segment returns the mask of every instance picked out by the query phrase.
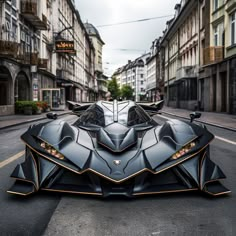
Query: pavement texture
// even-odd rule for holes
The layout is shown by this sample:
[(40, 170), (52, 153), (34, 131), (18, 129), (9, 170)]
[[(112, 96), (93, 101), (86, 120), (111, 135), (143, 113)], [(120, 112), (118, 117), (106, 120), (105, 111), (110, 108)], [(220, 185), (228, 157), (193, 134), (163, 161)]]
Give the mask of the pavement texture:
[[(36, 115), (21, 115), (21, 114), (5, 116), (0, 116), (0, 130), (3, 129), (12, 127), (23, 124), (30, 123), (36, 121), (42, 120), (47, 118), (46, 116), (48, 112), (44, 113), (43, 113)], [(69, 110), (66, 110), (62, 111), (50, 111), (54, 113), (55, 113), (59, 116), (70, 114), (72, 112)]]
[[(224, 128), (229, 130), (236, 131), (236, 115), (231, 115), (227, 113), (207, 112), (200, 111), (201, 115), (201, 118), (195, 120), (198, 121), (198, 122), (214, 126), (221, 128)], [(162, 111), (161, 111), (163, 115), (169, 115), (173, 116), (177, 118), (184, 118), (189, 119), (189, 115), (192, 111), (181, 109), (174, 108), (168, 107), (163, 107)]]
[[(206, 112), (200, 112), (202, 113), (201, 118), (195, 120), (197, 121), (205, 124), (212, 125), (217, 127), (224, 128), (229, 130), (236, 131), (236, 115), (231, 115), (226, 113)], [(43, 113), (39, 115), (16, 115), (4, 116), (0, 116), (0, 129), (3, 129), (35, 121), (45, 119), (47, 113)], [(189, 119), (189, 115), (192, 111), (181, 109), (179, 109), (167, 107), (163, 107), (162, 111), (161, 111), (163, 115), (169, 115), (178, 118), (184, 118)], [(67, 114), (71, 113), (70, 109), (63, 111), (52, 111), (58, 114), (58, 116), (66, 115)]]

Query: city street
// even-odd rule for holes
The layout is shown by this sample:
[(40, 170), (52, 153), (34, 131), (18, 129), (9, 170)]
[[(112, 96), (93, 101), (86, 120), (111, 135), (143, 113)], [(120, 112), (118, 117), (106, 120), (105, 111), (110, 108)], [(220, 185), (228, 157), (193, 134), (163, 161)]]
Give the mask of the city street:
[[(21, 163), (24, 159), (23, 153), (24, 149), (24, 145), (20, 139), (21, 134), (25, 132), (30, 124), (25, 124), (10, 128), (0, 131), (0, 203), (0, 235), (63, 235), (102, 236), (109, 235), (122, 236), (129, 235), (133, 236), (140, 235), (150, 236), (155, 235), (190, 235), (195, 236), (236, 235), (236, 199), (235, 195), (236, 191), (236, 173), (235, 169), (236, 163), (236, 132), (210, 126), (207, 127), (216, 137), (211, 144), (211, 159), (218, 164), (226, 175), (227, 179), (221, 182), (232, 191), (231, 195), (213, 198), (198, 192), (176, 193), (141, 197), (133, 199), (121, 198), (116, 197), (104, 199), (97, 197), (83, 196), (77, 195), (40, 192), (28, 197), (23, 197), (11, 195), (6, 192), (13, 182), (10, 176), (17, 163)], [(155, 116), (155, 120), (161, 124), (166, 120), (173, 117), (164, 114), (159, 116)], [(78, 118), (73, 115), (67, 115), (60, 118), (65, 120), (71, 124)]]

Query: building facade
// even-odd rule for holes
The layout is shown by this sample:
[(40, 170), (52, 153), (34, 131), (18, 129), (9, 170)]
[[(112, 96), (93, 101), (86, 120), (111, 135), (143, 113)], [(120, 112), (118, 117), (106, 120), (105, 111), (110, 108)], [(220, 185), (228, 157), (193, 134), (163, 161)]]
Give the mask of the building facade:
[[(71, 100), (79, 102), (87, 101), (96, 99), (98, 91), (95, 73), (95, 48), (80, 18), (79, 12), (75, 7), (74, 0), (49, 0), (45, 1), (29, 0), (12, 1), (0, 0), (0, 24), (1, 28), (0, 33), (0, 115), (14, 114), (14, 105), (16, 101), (27, 100), (45, 100), (55, 109), (64, 109), (66, 105), (66, 100)], [(58, 42), (72, 42), (73, 46), (73, 51), (57, 51), (56, 46)]]
[(89, 90), (89, 83), (94, 80), (94, 59), (95, 55), (94, 48), (91, 42), (84, 26), (81, 20), (78, 10), (75, 8), (74, 1), (70, 0), (60, 0), (51, 2), (53, 6), (52, 19), (52, 33), (53, 31), (52, 41), (54, 44), (61, 41), (64, 42), (73, 42), (75, 51), (75, 53), (59, 52), (53, 53), (53, 58), (54, 66), (53, 71), (56, 75), (57, 85), (61, 92), (65, 94), (65, 101), (70, 100), (78, 102), (93, 100)]
[(235, 68), (236, 58), (236, 28), (235, 24), (236, 10), (236, 5), (235, 1), (229, 0), (218, 0), (220, 1), (213, 0), (209, 1), (205, 1), (205, 6), (207, 18), (209, 23), (204, 25), (207, 33), (205, 39), (210, 38), (205, 43), (203, 50), (204, 55), (199, 77), (199, 98), (201, 109), (206, 111), (227, 112), (232, 114), (236, 114), (236, 72)]
[(148, 58), (146, 63), (147, 67), (147, 72), (146, 79), (147, 77), (146, 86), (146, 96), (148, 101), (153, 102), (160, 100), (164, 98), (164, 79), (163, 75), (164, 69), (162, 58), (162, 52), (160, 44), (162, 38), (161, 37), (159, 38), (154, 40), (150, 51), (150, 57)]
[(47, 1), (29, 1), (25, 0), (19, 1), (1, 1), (0, 3), (0, 23), (1, 27), (0, 36), (0, 115), (14, 114), (14, 103), (18, 100), (37, 100), (39, 96), (39, 90), (45, 86), (50, 87), (55, 87), (55, 75), (50, 70), (51, 64), (48, 60), (49, 52), (47, 49), (47, 44), (48, 28), (50, 24), (49, 18), (51, 6)]
[(166, 104), (169, 106), (178, 108), (193, 109), (197, 106), (198, 102), (197, 93), (197, 87), (199, 63), (199, 5), (199, 1), (191, 0), (186, 1), (182, 0), (181, 3), (175, 6), (175, 17), (167, 23), (167, 27), (164, 33), (161, 44), (163, 48), (165, 56), (164, 58), (165, 72), (165, 92)]
[[(235, 60), (236, 50), (236, 25), (235, 21), (236, 13), (236, 4), (234, 0), (200, 0), (196, 1), (190, 0), (183, 0), (175, 6), (175, 17), (166, 23), (166, 28), (163, 32), (160, 51), (160, 64), (164, 63), (164, 75), (163, 72), (163, 66), (159, 66), (160, 74), (160, 78), (164, 78), (164, 86), (165, 102), (168, 106), (193, 110), (199, 109), (205, 111), (226, 112), (236, 114)], [(158, 69), (154, 71), (155, 59), (150, 57), (148, 67), (148, 88), (151, 98), (155, 94), (154, 92), (158, 85), (154, 89), (154, 76), (157, 77)], [(153, 81), (151, 86), (151, 77)]]
[(107, 89), (104, 85), (103, 65), (102, 62), (102, 49), (105, 43), (103, 41), (97, 29), (91, 24), (87, 22), (88, 23), (84, 23), (85, 28), (94, 47), (95, 53), (95, 69), (94, 67), (95, 75), (94, 79), (89, 85), (89, 90), (94, 91), (94, 95), (95, 93), (96, 95), (94, 98), (94, 100), (101, 99), (105, 99), (104, 95), (107, 91)]
[(144, 100), (146, 100), (146, 83), (147, 67), (146, 63), (148, 58), (150, 57), (150, 53), (147, 53), (137, 58), (133, 61), (129, 60), (127, 64), (122, 67), (117, 69), (113, 75), (114, 76), (111, 76), (116, 78), (118, 83), (120, 85), (120, 89), (123, 85), (129, 85), (133, 90), (133, 94), (134, 100), (138, 102)]

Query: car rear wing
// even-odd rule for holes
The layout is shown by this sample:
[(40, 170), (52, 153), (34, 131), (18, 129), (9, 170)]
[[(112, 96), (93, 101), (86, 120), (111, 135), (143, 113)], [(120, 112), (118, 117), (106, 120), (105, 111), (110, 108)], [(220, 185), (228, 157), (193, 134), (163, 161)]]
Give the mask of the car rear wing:
[(75, 114), (79, 116), (90, 107), (93, 103), (79, 103), (71, 101), (67, 101), (68, 105), (69, 103), (69, 107), (72, 111), (74, 115)]
[(153, 103), (138, 103), (140, 102), (136, 103), (140, 106), (151, 116), (158, 114), (161, 114), (160, 110), (162, 109), (164, 104), (164, 100), (160, 100), (162, 101), (158, 101)]

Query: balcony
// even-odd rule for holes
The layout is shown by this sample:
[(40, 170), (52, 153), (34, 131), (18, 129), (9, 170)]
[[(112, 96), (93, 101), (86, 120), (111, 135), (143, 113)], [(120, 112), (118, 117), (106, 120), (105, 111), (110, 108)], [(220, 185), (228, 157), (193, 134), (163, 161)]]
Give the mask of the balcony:
[(229, 0), (226, 2), (226, 6), (225, 9), (227, 12), (231, 12), (236, 6), (236, 0)]
[(212, 13), (212, 22), (214, 22), (223, 17), (224, 17), (225, 11), (224, 7), (222, 6), (224, 5), (221, 6)]
[(206, 65), (216, 63), (222, 61), (224, 58), (224, 47), (222, 46), (214, 46), (216, 47), (212, 46), (214, 47), (209, 47), (204, 49), (204, 65)]
[(146, 91), (150, 90), (155, 89), (157, 84), (156, 85), (156, 81), (149, 81), (148, 83), (147, 81), (146, 87)]
[(104, 92), (108, 92), (108, 88), (104, 85), (99, 84), (98, 86), (98, 90)]
[(38, 58), (38, 68), (45, 69), (49, 68), (48, 67), (48, 59)]
[(0, 40), (0, 56), (11, 57), (11, 58), (15, 58), (17, 57), (18, 49), (19, 44), (15, 42), (8, 41), (2, 40)]
[(194, 78), (198, 77), (198, 67), (196, 66), (184, 66), (186, 67), (182, 67), (177, 70), (176, 75), (176, 80), (186, 78)]
[(33, 65), (38, 65), (38, 53), (31, 53), (25, 52), (27, 53), (20, 53), (17, 57), (17, 58), (22, 64)]
[(56, 71), (56, 75), (57, 79), (70, 80), (71, 80), (71, 76), (69, 71), (66, 69), (57, 69)]
[(47, 30), (47, 17), (43, 14), (42, 14), (40, 19), (40, 16), (38, 14), (38, 4), (36, 0), (22, 0), (21, 3), (21, 13), (24, 18), (28, 21), (38, 30)]

